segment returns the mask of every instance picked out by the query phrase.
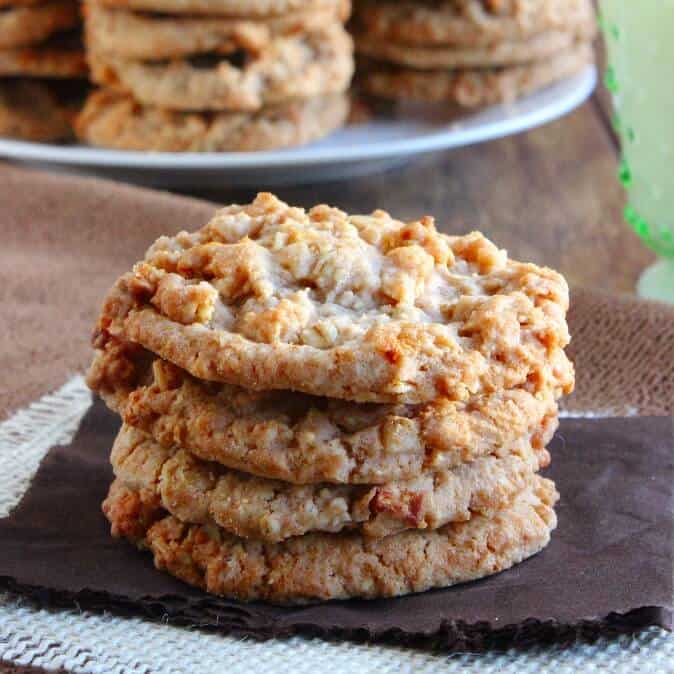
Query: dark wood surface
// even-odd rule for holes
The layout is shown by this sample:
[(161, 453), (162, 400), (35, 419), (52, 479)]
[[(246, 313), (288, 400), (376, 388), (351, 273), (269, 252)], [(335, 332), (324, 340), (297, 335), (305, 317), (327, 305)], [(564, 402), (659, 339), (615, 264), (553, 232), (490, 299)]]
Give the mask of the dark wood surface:
[[(308, 186), (275, 189), (275, 193), (288, 202), (304, 206), (325, 202), (351, 212), (365, 212), (382, 207), (397, 217), (408, 218), (429, 214), (434, 215), (443, 230), (457, 234), (478, 228), (517, 258), (530, 260), (556, 268), (564, 274), (572, 285), (598, 286), (612, 292), (632, 292), (640, 272), (653, 257), (623, 221), (624, 195), (617, 179), (618, 146), (610, 124), (610, 110), (606, 93), (601, 86), (597, 93), (581, 108), (565, 118), (535, 130), (495, 142), (425, 156), (404, 167), (374, 176)], [(190, 192), (222, 203), (249, 201), (255, 190)]]

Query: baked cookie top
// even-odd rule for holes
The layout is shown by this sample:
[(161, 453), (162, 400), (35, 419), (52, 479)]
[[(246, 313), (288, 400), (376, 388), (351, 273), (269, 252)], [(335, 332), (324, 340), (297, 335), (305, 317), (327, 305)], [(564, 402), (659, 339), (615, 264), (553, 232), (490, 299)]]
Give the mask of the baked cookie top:
[(153, 554), (156, 567), (208, 591), (246, 601), (259, 599), (280, 603), (294, 603), (355, 597), (371, 598), (402, 595), (473, 580), (499, 572), (538, 552), (548, 543), (557, 522), (553, 507), (558, 495), (551, 481), (536, 476), (531, 485), (522, 491), (508, 507), (490, 516), (477, 515), (465, 522), (452, 523), (435, 530), (405, 532), (384, 538), (373, 538), (354, 533), (312, 533), (274, 544), (236, 537), (213, 525), (187, 524), (163, 510), (155, 497), (130, 489), (119, 482), (113, 484), (103, 507), (114, 535), (128, 538)]
[(60, 97), (56, 87), (51, 87), (43, 81), (33, 81), (29, 79), (10, 78), (0, 81), (0, 136), (40, 142), (49, 142), (70, 139), (72, 135), (72, 119), (76, 112), (76, 102), (71, 99)]
[(213, 15), (233, 17), (263, 17), (280, 16), (289, 12), (311, 10), (322, 8), (333, 8), (342, 4), (343, 0), (88, 0), (112, 7), (141, 11), (174, 14), (199, 15)]
[(504, 42), (516, 42), (530, 39), (535, 36), (550, 31), (593, 32), (595, 23), (594, 11), (591, 0), (442, 0), (438, 1), (420, 0), (360, 0), (355, 7), (355, 30), (375, 40), (426, 47), (442, 45), (447, 47), (488, 48)]
[(490, 67), (423, 70), (364, 58), (359, 61), (357, 84), (359, 90), (370, 95), (387, 99), (449, 104), (468, 108), (512, 102), (521, 97), (550, 85), (555, 82), (574, 75), (594, 61), (594, 50), (590, 42), (586, 42), (561, 50), (546, 58), (527, 63), (506, 66)]
[(0, 49), (10, 49), (40, 43), (56, 32), (72, 28), (79, 24), (80, 20), (78, 3), (74, 0), (48, 0), (38, 5), (23, 5), (4, 7), (0, 5)]
[(262, 192), (251, 204), (224, 207), (199, 231), (158, 238), (143, 260), (116, 282), (104, 304), (97, 326), (94, 345), (101, 349), (110, 338), (135, 342), (202, 379), (239, 385), (252, 390), (286, 389), (356, 401), (417, 403), (441, 397), (462, 400), (475, 394), (526, 386), (535, 391), (548, 386), (567, 392), (572, 388), (572, 374), (561, 349), (570, 341), (565, 316), (568, 305), (568, 286), (562, 277), (552, 270), (512, 260), (478, 232), (454, 237), (439, 233), (431, 217), (404, 223), (379, 210), (368, 216), (350, 215), (322, 204), (307, 211), (289, 206), (270, 194)]
[(422, 46), (414, 46), (397, 43), (384, 39), (373, 38), (367, 34), (356, 34), (356, 52), (371, 58), (422, 70), (469, 68), (484, 68), (525, 64), (533, 64), (553, 57), (582, 43), (588, 44), (594, 35), (592, 30), (575, 32), (569, 31), (551, 30), (519, 42), (500, 42), (490, 47)]
[(90, 95), (76, 120), (75, 129), (79, 138), (92, 145), (135, 151), (185, 152), (260, 151), (302, 144), (321, 138), (341, 126), (349, 113), (349, 97), (343, 93), (305, 99), (294, 99), (275, 106), (267, 106), (256, 112), (225, 112), (208, 113), (175, 111), (157, 107), (141, 105), (130, 96), (107, 89), (100, 89)]
[(93, 81), (104, 86), (132, 94), (139, 103), (175, 110), (209, 110), (256, 111), (263, 107), (296, 99), (343, 92), (348, 89), (354, 69), (352, 40), (340, 22), (334, 21), (309, 31), (274, 37), (261, 49), (236, 49), (227, 53), (214, 52), (195, 54), (191, 57), (153, 60), (128, 59), (99, 49), (90, 43), (87, 55)]
[(199, 457), (232, 468), (265, 477), (299, 484), (324, 482), (381, 484), (393, 480), (410, 480), (421, 473), (446, 470), (486, 455), (509, 453), (513, 445), (524, 441), (538, 449), (546, 446), (557, 426), (557, 408), (552, 391), (546, 390), (533, 394), (519, 388), (476, 397), (467, 402), (439, 399), (420, 405), (360, 404), (285, 391), (256, 392), (232, 385), (204, 382), (134, 345), (110, 343), (97, 355), (87, 376), (88, 383), (126, 423), (147, 433), (166, 448), (183, 447)]
[(256, 54), (266, 49), (271, 41), (278, 37), (313, 31), (332, 23), (346, 21), (350, 12), (350, 0), (344, 0), (339, 4), (298, 11), (292, 11), (279, 16), (263, 17), (237, 17), (178, 15), (170, 18), (165, 15), (144, 13), (112, 8), (99, 3), (85, 3), (84, 8), (86, 19), (85, 26), (88, 44), (93, 45), (97, 51), (110, 53), (128, 59), (151, 60), (168, 59), (205, 53), (229, 54), (241, 49)]
[(508, 506), (521, 491), (531, 485), (535, 472), (549, 464), (549, 453), (544, 449), (534, 449), (527, 438), (500, 455), (488, 455), (449, 471), (422, 474), (412, 480), (378, 485), (337, 485), (331, 484), (299, 485), (257, 477), (201, 460), (184, 449), (167, 449), (142, 432), (124, 425), (116, 438), (111, 455), (111, 461), (116, 477), (127, 486), (140, 491), (147, 490), (158, 497), (164, 509), (184, 522), (200, 524), (214, 524), (237, 536), (274, 542), (315, 531), (336, 532), (356, 529), (367, 536), (384, 537), (408, 529), (436, 529), (450, 522), (468, 520), (475, 514), (489, 515)]
[(38, 45), (32, 45), (10, 49), (0, 49), (0, 76), (24, 76), (40, 78), (85, 78), (87, 74), (87, 66), (83, 49), (79, 37), (73, 33), (65, 33), (52, 36), (45, 42)]

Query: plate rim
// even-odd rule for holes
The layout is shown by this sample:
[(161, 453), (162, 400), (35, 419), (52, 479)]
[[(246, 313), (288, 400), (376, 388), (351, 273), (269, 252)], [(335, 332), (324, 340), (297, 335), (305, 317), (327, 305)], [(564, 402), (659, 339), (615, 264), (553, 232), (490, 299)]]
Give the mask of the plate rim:
[[(372, 145), (362, 144), (324, 148), (308, 146), (274, 151), (205, 153), (146, 152), (118, 150), (81, 146), (62, 146), (0, 138), (0, 157), (16, 160), (81, 167), (114, 168), (134, 170), (197, 170), (275, 169), (285, 167), (312, 166), (361, 161), (374, 161), (466, 146), (500, 138), (532, 129), (564, 116), (585, 102), (595, 90), (598, 78), (596, 65), (589, 65), (582, 71), (547, 88), (564, 87), (568, 90), (563, 97), (554, 98), (545, 104), (515, 116), (510, 116), (468, 129), (457, 129), (451, 124), (417, 137), (386, 140)], [(531, 95), (541, 94), (546, 89)]]

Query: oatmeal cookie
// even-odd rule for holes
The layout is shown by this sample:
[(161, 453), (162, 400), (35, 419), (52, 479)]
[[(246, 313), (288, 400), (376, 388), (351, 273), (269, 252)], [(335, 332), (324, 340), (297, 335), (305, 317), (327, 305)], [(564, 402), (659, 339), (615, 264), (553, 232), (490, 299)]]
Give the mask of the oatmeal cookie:
[(344, 0), (94, 0), (109, 7), (120, 8), (137, 11), (159, 13), (193, 15), (215, 15), (233, 17), (264, 17), (281, 16), (290, 12), (309, 11), (316, 9), (333, 8), (341, 5)]
[(240, 49), (232, 54), (200, 54), (187, 59), (160, 61), (129, 60), (90, 48), (88, 55), (93, 80), (98, 83), (130, 94), (140, 103), (178, 110), (211, 110), (256, 111), (263, 107), (296, 98), (307, 98), (346, 91), (353, 73), (353, 56), (351, 39), (341, 24), (335, 23), (323, 28), (297, 35), (274, 38), (260, 53)]
[(501, 391), (472, 399), (466, 403), (439, 399), (422, 405), (357, 404), (284, 391), (255, 392), (234, 386), (199, 381), (168, 362), (153, 359), (152, 355), (134, 345), (108, 343), (105, 350), (97, 355), (88, 373), (87, 382), (128, 424), (146, 432), (166, 448), (181, 446), (203, 459), (263, 477), (301, 484), (322, 482), (379, 484), (416, 478), (423, 471), (444, 471), (489, 454), (507, 455), (512, 445), (525, 439), (537, 449), (545, 447), (557, 428), (557, 405), (549, 389), (534, 395), (523, 390)]
[(45, 0), (0, 0), (0, 9), (32, 6), (42, 4)]
[(478, 68), (524, 64), (551, 58), (560, 53), (574, 47), (580, 42), (588, 42), (592, 37), (593, 31), (588, 31), (584, 34), (561, 31), (550, 31), (518, 43), (498, 43), (490, 47), (431, 47), (402, 45), (384, 40), (377, 40), (368, 35), (356, 35), (356, 52), (372, 59), (423, 70), (466, 68)]
[(77, 0), (49, 0), (43, 4), (18, 6), (0, 9), (0, 49), (12, 49), (42, 42), (56, 32), (72, 28), (79, 24), (79, 10)]
[(431, 217), (404, 223), (379, 210), (368, 216), (352, 216), (323, 204), (307, 211), (289, 206), (270, 194), (261, 193), (251, 204), (225, 207), (202, 229), (156, 240), (143, 260), (116, 282), (104, 304), (97, 324), (94, 345), (101, 349), (109, 339), (135, 342), (201, 379), (228, 383), (254, 390), (285, 389), (361, 402), (425, 402), (440, 398), (464, 400), (476, 394), (525, 386), (534, 393), (550, 386), (562, 394), (573, 387), (573, 371), (562, 350), (569, 340), (565, 316), (568, 305), (568, 287), (562, 276), (549, 269), (515, 261), (478, 233), (452, 237), (438, 232)]
[(406, 482), (393, 482), (381, 485), (335, 485), (331, 484), (299, 485), (256, 477), (201, 460), (184, 449), (167, 449), (142, 432), (128, 426), (123, 426), (113, 446), (111, 460), (116, 477), (133, 490), (155, 492), (164, 509), (185, 523), (214, 524), (237, 536), (275, 542), (314, 531), (333, 532), (357, 529), (367, 536), (383, 537), (408, 529), (436, 529), (450, 522), (469, 520), (473, 514), (491, 515), (509, 505), (517, 494), (532, 484), (535, 472), (549, 464), (549, 453), (544, 449), (533, 449), (528, 439), (520, 442), (501, 455), (488, 455), (449, 471), (427, 473)]
[(152, 106), (144, 106), (134, 101), (130, 96), (107, 90), (98, 90), (91, 95), (76, 122), (77, 135), (82, 140), (92, 145), (125, 150), (175, 152), (222, 152), (267, 150), (308, 143), (323, 137), (342, 126), (348, 114), (349, 102), (343, 93), (308, 99), (295, 100), (267, 107), (253, 113), (223, 112), (206, 113), (171, 111)]
[(595, 18), (591, 0), (515, 0), (486, 2), (482, 0), (441, 0), (437, 2), (400, 0), (359, 0), (356, 6), (355, 21), (357, 31), (379, 43), (391, 43), (426, 47), (437, 46), (468, 49), (492, 48), (499, 44), (521, 42), (550, 31), (574, 32), (581, 26), (583, 33), (593, 29)]
[(172, 17), (164, 15), (136, 13), (107, 7), (103, 4), (90, 2), (85, 4), (87, 41), (97, 51), (113, 54), (126, 59), (147, 60), (169, 59), (203, 53), (233, 54), (241, 49), (254, 54), (265, 50), (271, 41), (278, 37), (313, 31), (326, 25), (345, 21), (350, 11), (348, 0), (341, 5), (322, 7), (307, 11), (298, 11), (270, 18), (194, 16)]
[(444, 70), (422, 70), (393, 66), (377, 62), (362, 63), (363, 68), (359, 70), (358, 85), (363, 92), (378, 97), (396, 100), (406, 100), (433, 103), (450, 103), (469, 108), (511, 102), (519, 98), (579, 72), (593, 61), (594, 53), (590, 44), (581, 44), (558, 53), (552, 57), (534, 63), (496, 68)]
[(85, 78), (87, 74), (87, 67), (82, 47), (75, 36), (57, 36), (40, 45), (13, 49), (0, 50), (0, 76), (23, 76), (39, 78)]
[(21, 79), (2, 79), (0, 83), (0, 136), (39, 142), (52, 142), (70, 139), (73, 134), (71, 122), (75, 114), (75, 105), (68, 101), (64, 103), (55, 92), (54, 88), (41, 81), (29, 81)]
[(290, 539), (280, 543), (268, 543), (235, 537), (213, 525), (187, 524), (164, 512), (152, 498), (115, 482), (103, 506), (104, 513), (111, 523), (113, 535), (125, 537), (153, 554), (155, 567), (210, 592), (243, 600), (264, 600), (279, 603), (304, 603), (315, 600), (390, 597), (444, 587), (498, 573), (537, 553), (547, 545), (557, 522), (553, 507), (558, 495), (551, 481), (536, 476), (531, 486), (522, 491), (510, 506), (490, 517), (475, 514), (468, 522), (453, 523), (431, 531), (407, 531), (384, 538), (365, 537), (358, 533), (316, 533)]

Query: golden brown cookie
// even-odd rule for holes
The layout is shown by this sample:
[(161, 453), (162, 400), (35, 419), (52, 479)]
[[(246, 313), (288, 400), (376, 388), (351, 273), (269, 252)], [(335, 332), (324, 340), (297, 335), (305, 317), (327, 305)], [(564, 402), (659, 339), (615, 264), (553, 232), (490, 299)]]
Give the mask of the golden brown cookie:
[(557, 409), (553, 394), (546, 389), (535, 395), (524, 390), (500, 391), (462, 403), (439, 399), (423, 405), (366, 405), (284, 391), (253, 392), (240, 387), (199, 381), (168, 362), (162, 361), (135, 345), (110, 343), (94, 360), (87, 377), (88, 384), (130, 425), (146, 432), (166, 448), (182, 446), (203, 459), (218, 462), (230, 468), (292, 483), (315, 483), (319, 482), (380, 484), (390, 481), (411, 480), (423, 472), (447, 470), (485, 455), (508, 453), (511, 446), (525, 440), (539, 450), (547, 444), (557, 427)]
[(57, 36), (40, 45), (13, 49), (0, 50), (0, 76), (23, 76), (39, 78), (85, 78), (87, 74), (87, 66), (82, 46), (74, 35), (65, 37)]
[(42, 4), (45, 0), (0, 0), (0, 7), (1, 9), (32, 6)]
[(125, 425), (116, 438), (110, 458), (116, 477), (133, 490), (154, 492), (165, 511), (187, 523), (214, 524), (237, 536), (275, 542), (314, 531), (335, 532), (357, 529), (367, 536), (384, 537), (408, 529), (436, 529), (450, 522), (469, 520), (473, 514), (491, 515), (508, 506), (519, 493), (532, 484), (535, 473), (549, 463), (549, 453), (544, 449), (534, 449), (527, 438), (499, 455), (487, 455), (448, 471), (424, 474), (406, 482), (393, 482), (380, 485), (335, 485), (331, 484), (299, 485), (256, 477), (201, 460), (184, 449), (166, 449), (143, 432)]
[(111, 339), (134, 342), (202, 379), (233, 384), (255, 390), (286, 389), (362, 402), (426, 402), (441, 397), (463, 401), (476, 394), (525, 386), (534, 393), (550, 387), (561, 393), (571, 390), (574, 374), (562, 350), (569, 340), (565, 316), (568, 305), (568, 287), (562, 276), (551, 270), (512, 260), (478, 232), (459, 237), (439, 233), (430, 217), (404, 223), (379, 210), (369, 215), (350, 215), (322, 204), (308, 211), (291, 207), (269, 194), (262, 193), (250, 204), (225, 207), (201, 230), (158, 239), (135, 269), (120, 278), (109, 294), (98, 321), (95, 345), (100, 349)]
[(274, 38), (315, 30), (331, 23), (346, 21), (350, 10), (350, 3), (346, 0), (343, 4), (316, 8), (312, 10), (291, 12), (277, 17), (265, 18), (256, 17), (182, 16), (169, 17), (165, 15), (149, 14), (111, 8), (97, 2), (85, 3), (87, 41), (97, 51), (109, 53), (126, 59), (149, 60), (167, 59), (202, 53), (213, 53), (230, 54), (242, 49), (251, 53), (261, 53)]
[(72, 28), (79, 24), (79, 8), (76, 0), (48, 0), (42, 4), (18, 6), (0, 9), (0, 50), (17, 48), (42, 42), (57, 32)]
[(359, 71), (358, 84), (362, 92), (382, 98), (413, 101), (450, 103), (469, 108), (510, 102), (577, 73), (593, 62), (594, 54), (591, 44), (581, 44), (563, 51), (550, 58), (532, 63), (507, 67), (446, 70), (423, 70), (393, 66), (373, 61), (363, 62)]
[(306, 98), (344, 92), (348, 87), (353, 71), (352, 41), (340, 23), (333, 24), (307, 33), (273, 39), (261, 52), (238, 50), (231, 54), (201, 54), (190, 58), (156, 62), (123, 59), (108, 53), (99, 52), (91, 44), (88, 55), (93, 81), (129, 93), (140, 103), (178, 110), (216, 110), (253, 111), (294, 98)]
[(76, 122), (76, 130), (80, 139), (92, 145), (123, 150), (172, 152), (228, 152), (269, 150), (308, 143), (323, 137), (342, 126), (348, 113), (348, 100), (342, 93), (316, 98), (290, 101), (249, 113), (223, 112), (206, 113), (170, 111), (137, 103), (130, 96), (107, 90), (99, 90), (91, 95)]
[(0, 136), (39, 142), (50, 142), (68, 140), (73, 136), (72, 121), (76, 106), (71, 102), (63, 102), (55, 92), (53, 87), (43, 82), (18, 79), (1, 79), (0, 84)]
[(187, 524), (164, 512), (152, 496), (133, 491), (115, 481), (103, 507), (115, 536), (126, 537), (153, 554), (156, 567), (210, 592), (246, 601), (259, 599), (277, 603), (304, 603), (317, 600), (388, 597), (414, 593), (477, 579), (500, 572), (535, 554), (547, 545), (557, 521), (553, 508), (558, 496), (552, 481), (536, 477), (530, 487), (521, 492), (511, 505), (490, 517), (476, 515), (466, 522), (454, 523), (432, 531), (408, 531), (384, 538), (365, 537), (357, 533), (310, 534), (274, 544), (235, 537), (216, 526)]
[(442, 0), (435, 2), (424, 0), (360, 0), (356, 5), (355, 19), (356, 31), (378, 43), (392, 43), (422, 47), (441, 46), (466, 49), (491, 48), (504, 43), (519, 43), (550, 31), (577, 32), (580, 26), (584, 35), (594, 24), (594, 12), (591, 0)]
[(281, 16), (290, 12), (304, 11), (322, 8), (334, 8), (341, 5), (344, 0), (94, 0), (107, 6), (115, 8), (122, 8), (138, 11), (174, 14), (197, 15), (213, 15), (235, 17), (262, 17)]
[(403, 45), (385, 40), (377, 40), (368, 35), (361, 34), (356, 36), (356, 52), (373, 59), (424, 70), (466, 68), (472, 67), (479, 68), (495, 66), (505, 66), (535, 62), (551, 58), (563, 51), (574, 48), (579, 41), (586, 42), (592, 39), (594, 30), (592, 25), (585, 32), (551, 31), (537, 35), (524, 41), (514, 43), (502, 42), (489, 47), (447, 47), (435, 46), (431, 47)]

